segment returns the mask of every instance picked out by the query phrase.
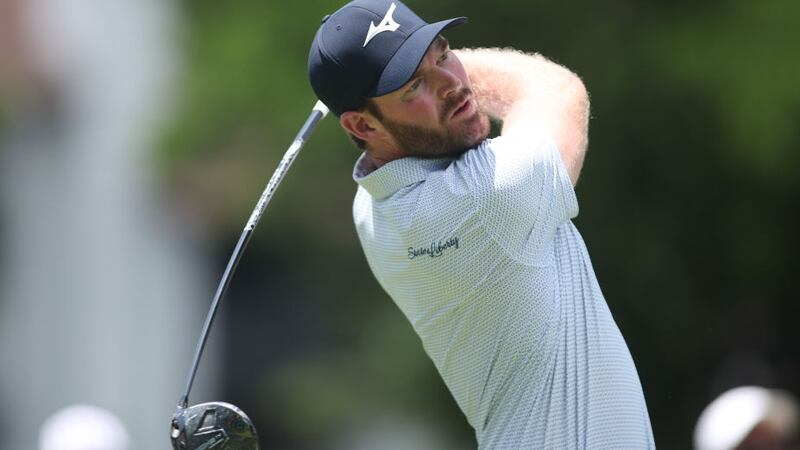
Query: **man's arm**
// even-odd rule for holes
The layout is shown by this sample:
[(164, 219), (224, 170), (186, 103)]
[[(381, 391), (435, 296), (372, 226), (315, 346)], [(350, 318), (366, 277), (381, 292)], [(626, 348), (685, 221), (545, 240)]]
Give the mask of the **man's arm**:
[(555, 140), (573, 185), (577, 183), (588, 143), (589, 98), (585, 88), (579, 77), (567, 69), (537, 54), (527, 54), (511, 49), (463, 49), (454, 51), (466, 69), (479, 104), (486, 113), (493, 117), (503, 121), (501, 135), (526, 139), (538, 132), (546, 132)]

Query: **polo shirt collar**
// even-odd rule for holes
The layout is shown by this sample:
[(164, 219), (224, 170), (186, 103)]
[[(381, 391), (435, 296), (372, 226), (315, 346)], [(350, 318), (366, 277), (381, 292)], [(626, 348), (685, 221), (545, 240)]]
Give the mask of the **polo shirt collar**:
[(427, 179), (432, 172), (444, 170), (453, 162), (454, 157), (432, 158), (406, 157), (391, 161), (376, 169), (370, 164), (364, 152), (359, 158), (355, 165), (352, 178), (375, 199), (383, 199), (393, 194), (403, 188)]

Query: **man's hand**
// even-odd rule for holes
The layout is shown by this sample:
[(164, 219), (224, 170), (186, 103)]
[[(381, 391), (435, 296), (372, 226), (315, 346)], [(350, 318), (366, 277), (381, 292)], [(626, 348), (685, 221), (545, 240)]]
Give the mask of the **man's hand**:
[(547, 132), (556, 143), (573, 185), (577, 183), (588, 144), (589, 99), (585, 88), (579, 77), (567, 69), (537, 54), (527, 54), (511, 49), (464, 49), (454, 51), (465, 67), (480, 106), (488, 115), (503, 121), (501, 135), (526, 139), (536, 133)]

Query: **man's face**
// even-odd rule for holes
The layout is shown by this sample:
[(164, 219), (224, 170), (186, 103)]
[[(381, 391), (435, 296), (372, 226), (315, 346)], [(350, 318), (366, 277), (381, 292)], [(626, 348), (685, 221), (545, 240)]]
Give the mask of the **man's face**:
[(480, 111), (470, 87), (470, 83), (464, 68), (443, 37), (439, 36), (430, 47), (414, 76), (400, 89), (387, 95), (371, 99), (380, 114), (378, 118), (394, 140), (398, 148), (409, 156), (432, 157), (459, 155), (483, 141), (488, 135), (490, 127), (488, 117)]

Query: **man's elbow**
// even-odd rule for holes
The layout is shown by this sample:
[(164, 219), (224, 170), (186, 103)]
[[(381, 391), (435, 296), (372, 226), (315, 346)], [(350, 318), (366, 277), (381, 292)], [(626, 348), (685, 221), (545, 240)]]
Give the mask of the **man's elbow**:
[(585, 154), (588, 148), (588, 129), (590, 114), (590, 101), (588, 91), (582, 80), (576, 75), (571, 73), (570, 79), (564, 91), (567, 95), (565, 121), (567, 131), (562, 142), (562, 156), (573, 184), (576, 184), (582, 168)]
[(582, 127), (588, 133), (588, 123), (590, 115), (590, 102), (588, 90), (582, 80), (578, 75), (571, 73), (568, 90), (570, 98), (569, 102), (572, 106), (572, 115), (578, 126)]

